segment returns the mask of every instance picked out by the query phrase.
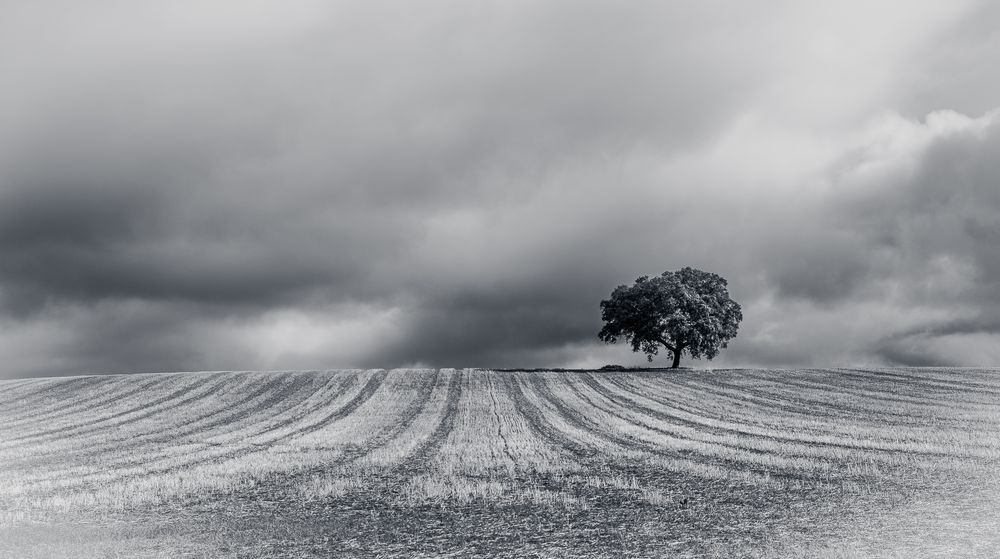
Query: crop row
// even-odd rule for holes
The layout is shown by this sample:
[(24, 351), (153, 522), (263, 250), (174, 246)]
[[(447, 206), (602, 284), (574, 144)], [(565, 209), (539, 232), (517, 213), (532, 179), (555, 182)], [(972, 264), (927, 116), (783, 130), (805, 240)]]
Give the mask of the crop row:
[(682, 475), (755, 484), (863, 484), (874, 479), (902, 484), (950, 476), (991, 475), (1000, 459), (1000, 380), (989, 370), (877, 370), (731, 371), (663, 373), (512, 372), (396, 369), (268, 373), (198, 373), (0, 381), (0, 511), (69, 512), (82, 509), (119, 509), (186, 499), (196, 495), (262, 490), (265, 480), (281, 479), (268, 490), (287, 491), (306, 499), (361, 497), (415, 501), (451, 499), (524, 499), (534, 502), (572, 502), (580, 485), (638, 492), (654, 503), (669, 491), (670, 476)]

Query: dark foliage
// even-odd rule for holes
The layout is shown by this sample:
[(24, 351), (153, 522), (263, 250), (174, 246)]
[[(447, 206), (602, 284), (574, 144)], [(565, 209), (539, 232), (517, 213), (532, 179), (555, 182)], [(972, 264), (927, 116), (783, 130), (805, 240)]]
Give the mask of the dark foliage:
[(741, 306), (729, 297), (726, 280), (717, 274), (686, 267), (676, 272), (668, 271), (657, 277), (642, 276), (631, 286), (619, 285), (612, 293), (610, 298), (601, 302), (602, 318), (605, 323), (598, 336), (606, 343), (615, 343), (622, 337), (631, 344), (633, 351), (643, 351), (651, 362), (661, 345), (673, 353), (673, 367), (678, 367), (681, 354), (687, 353), (692, 358), (714, 358), (736, 334), (742, 317)]

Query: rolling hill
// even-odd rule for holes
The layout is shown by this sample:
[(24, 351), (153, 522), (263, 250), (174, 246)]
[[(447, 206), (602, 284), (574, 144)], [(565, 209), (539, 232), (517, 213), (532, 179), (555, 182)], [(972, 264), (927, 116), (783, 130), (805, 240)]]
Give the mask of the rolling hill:
[(1000, 373), (991, 369), (743, 370), (652, 372), (557, 372), (397, 369), (276, 372), (219, 372), (88, 376), (0, 381), (0, 557), (161, 557), (496, 556), (519, 557), (797, 556), (1000, 555)]

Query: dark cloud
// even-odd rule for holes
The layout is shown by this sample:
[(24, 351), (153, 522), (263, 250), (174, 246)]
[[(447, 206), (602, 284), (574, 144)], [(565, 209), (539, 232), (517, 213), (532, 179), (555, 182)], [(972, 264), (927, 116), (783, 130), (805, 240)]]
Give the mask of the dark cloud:
[(897, 332), (878, 340), (874, 345), (873, 352), (890, 364), (909, 366), (943, 366), (959, 364), (968, 365), (981, 364), (980, 352), (972, 351), (965, 355), (955, 355), (954, 348), (948, 348), (948, 341), (956, 342), (960, 349), (990, 344), (986, 349), (986, 355), (992, 355), (996, 350), (995, 338), (1000, 335), (1000, 318), (994, 308), (984, 308), (977, 312), (971, 313), (966, 317), (927, 323), (914, 328)]
[[(426, 365), (553, 365), (630, 359), (626, 351), (597, 345), (598, 302), (620, 283), (688, 265), (720, 272), (747, 310), (744, 334), (723, 357), (761, 365), (844, 361), (825, 349), (825, 325), (850, 305), (879, 315), (845, 342), (844, 354), (902, 363), (882, 348), (892, 334), (946, 318), (970, 318), (998, 290), (996, 125), (959, 121), (954, 132), (908, 121), (896, 138), (915, 133), (927, 143), (886, 154), (869, 144), (859, 128), (890, 102), (909, 109), (927, 101), (902, 98), (885, 77), (915, 80), (913, 53), (972, 24), (961, 10), (888, 1), (857, 19), (857, 7), (806, 7), (794, 1), (750, 8), (730, 1), (688, 5), (555, 2), (548, 4), (432, 2), (409, 6), (386, 3), (263, 3), (252, 11), (237, 3), (172, 8), (104, 3), (55, 11), (23, 4), (0, 22), (0, 69), (6, 77), (0, 109), (0, 351), (19, 351), (3, 374), (59, 374), (80, 371)], [(954, 37), (952, 54), (928, 61), (929, 68), (955, 58), (964, 43)], [(943, 91), (924, 85), (924, 99), (942, 99)], [(865, 174), (872, 165), (886, 168), (877, 181)], [(905, 25), (897, 25), (900, 8), (911, 11)], [(902, 316), (916, 306), (927, 316)]]
[(871, 281), (873, 273), (873, 247), (867, 244), (872, 241), (852, 234), (842, 229), (845, 223), (826, 223), (822, 229), (810, 229), (805, 225), (794, 237), (776, 240), (763, 251), (767, 258), (767, 273), (781, 297), (800, 298), (820, 304), (832, 304), (857, 295), (859, 289)]
[(888, 364), (893, 366), (924, 367), (954, 366), (954, 361), (949, 357), (934, 353), (925, 343), (914, 343), (911, 339), (908, 343), (903, 341), (881, 342), (874, 348), (876, 355), (881, 358)]
[[(936, 117), (942, 119), (955, 119), (965, 125), (956, 130), (939, 132), (921, 154), (921, 158), (913, 171), (897, 179), (892, 187), (882, 192), (863, 197), (857, 202), (878, 210), (861, 214), (868, 219), (856, 225), (874, 238), (883, 230), (891, 230), (897, 265), (889, 270), (901, 278), (909, 274), (909, 296), (915, 300), (968, 303), (987, 308), (998, 293), (997, 288), (1000, 283), (1000, 220), (1000, 192), (995, 187), (1000, 171), (1000, 123), (993, 115), (971, 122), (950, 113)], [(934, 272), (954, 270), (953, 285), (927, 285), (921, 279)]]
[[(888, 164), (887, 172), (880, 174), (877, 181), (865, 176), (841, 176), (834, 192), (815, 213), (826, 234), (818, 235), (809, 225), (787, 240), (786, 246), (772, 259), (769, 274), (780, 297), (800, 297), (821, 306), (870, 303), (870, 309), (898, 308), (896, 320), (883, 324), (884, 317), (869, 317), (863, 312), (854, 319), (860, 322), (873, 319), (880, 327), (858, 350), (891, 364), (936, 365), (971, 362), (961, 349), (972, 350), (985, 342), (995, 349), (998, 332), (994, 304), (1000, 294), (1000, 197), (995, 186), (999, 174), (1000, 124), (993, 114), (973, 120), (951, 112), (934, 113), (923, 123), (910, 123), (896, 137), (897, 141), (914, 141), (913, 147), (901, 154), (872, 156)], [(920, 319), (906, 319), (905, 313), (922, 312)], [(847, 328), (865, 330), (864, 326), (851, 325)], [(856, 162), (855, 168), (864, 168), (866, 164)]]

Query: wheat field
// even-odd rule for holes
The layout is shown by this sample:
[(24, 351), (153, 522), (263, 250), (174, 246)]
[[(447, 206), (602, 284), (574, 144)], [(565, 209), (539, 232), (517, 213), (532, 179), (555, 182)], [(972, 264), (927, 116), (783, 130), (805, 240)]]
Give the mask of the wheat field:
[(5, 557), (765, 557), (1000, 556), (1000, 373), (990, 369), (893, 369), (852, 370), (513, 371), (421, 369), (103, 375), (0, 381), (0, 556)]

